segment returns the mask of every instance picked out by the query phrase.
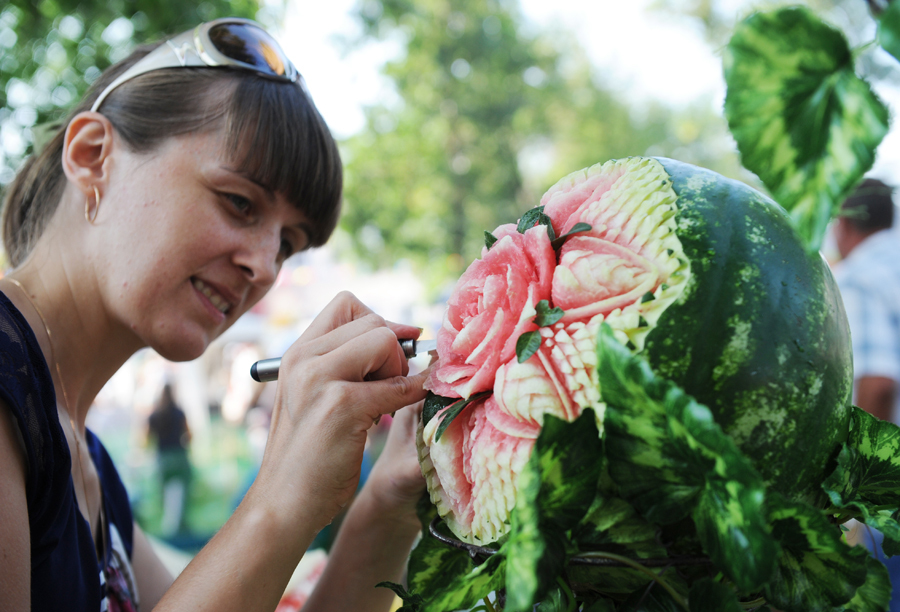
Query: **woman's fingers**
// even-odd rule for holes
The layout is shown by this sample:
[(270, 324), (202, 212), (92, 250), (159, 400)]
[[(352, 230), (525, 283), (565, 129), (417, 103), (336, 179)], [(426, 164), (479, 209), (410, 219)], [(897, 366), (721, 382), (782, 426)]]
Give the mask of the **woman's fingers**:
[(405, 407), (423, 400), (427, 393), (423, 387), (428, 374), (427, 370), (412, 376), (399, 376), (391, 378), (360, 383), (367, 386), (360, 391), (372, 399), (372, 409), (377, 412), (375, 419), (379, 415), (393, 413)]
[(300, 340), (309, 341), (324, 335), (346, 324), (375, 313), (347, 290), (339, 293), (311, 323), (301, 336)]

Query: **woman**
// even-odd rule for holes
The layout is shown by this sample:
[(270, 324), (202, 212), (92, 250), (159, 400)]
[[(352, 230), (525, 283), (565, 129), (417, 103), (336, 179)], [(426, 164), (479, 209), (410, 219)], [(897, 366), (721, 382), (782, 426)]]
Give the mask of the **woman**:
[[(0, 611), (157, 609), (273, 610), (307, 544), (354, 495), (368, 427), (380, 416), (422, 400), (424, 375), (411, 377), (396, 338), (418, 336), (418, 328), (384, 322), (348, 293), (338, 296), (283, 357), (269, 440), (258, 478), (230, 520), (174, 582), (130, 516), (124, 489), (100, 442), (85, 428), (85, 417), (96, 393), (133, 352), (148, 345), (170, 360), (192, 360), (268, 291), (287, 256), (326, 241), (338, 218), (342, 168), (335, 143), (302, 86), (302, 81), (272, 39), (256, 24), (240, 20), (216, 20), (152, 49), (142, 49), (103, 74), (49, 145), (26, 164), (10, 187), (4, 211), (4, 242), (14, 268), (0, 283), (0, 564)], [(399, 580), (407, 552), (419, 530), (413, 508), (422, 488), (413, 442), (416, 414), (411, 409), (399, 411), (381, 459), (349, 512), (309, 609), (370, 610), (388, 607), (393, 593), (373, 586), (381, 580)]]

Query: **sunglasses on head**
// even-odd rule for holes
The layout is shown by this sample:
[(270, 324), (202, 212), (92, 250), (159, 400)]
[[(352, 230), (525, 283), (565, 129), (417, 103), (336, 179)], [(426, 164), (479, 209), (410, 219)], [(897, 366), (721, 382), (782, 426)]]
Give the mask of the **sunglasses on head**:
[(201, 24), (195, 28), (169, 39), (136, 63), (106, 87), (92, 104), (91, 111), (97, 111), (105, 99), (115, 88), (141, 74), (160, 69), (182, 67), (222, 67), (249, 70), (265, 78), (303, 84), (303, 79), (276, 41), (257, 23), (251, 20), (238, 18), (222, 18)]

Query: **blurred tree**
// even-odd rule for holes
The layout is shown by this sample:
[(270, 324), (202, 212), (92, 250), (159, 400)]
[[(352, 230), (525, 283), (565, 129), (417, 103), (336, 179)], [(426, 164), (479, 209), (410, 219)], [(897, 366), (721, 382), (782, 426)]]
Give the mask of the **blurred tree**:
[[(897, 61), (876, 45), (869, 47), (864, 46), (875, 39), (876, 23), (875, 15), (884, 10), (889, 2), (898, 0), (806, 0), (805, 4), (827, 22), (843, 31), (851, 46), (860, 50), (855, 56), (858, 74), (871, 81), (890, 83), (894, 87), (900, 86), (900, 72), (897, 68)], [(738, 22), (754, 11), (799, 3), (792, 0), (654, 0), (652, 8), (667, 18), (685, 18), (693, 20), (713, 47), (719, 49), (727, 43)]]
[(0, 187), (10, 182), (19, 163), (30, 152), (34, 137), (32, 127), (60, 118), (107, 66), (125, 57), (136, 44), (157, 40), (166, 34), (174, 34), (207, 20), (229, 15), (267, 19), (265, 14), (259, 15), (259, 0), (205, 0), (196, 4), (179, 0), (9, 0), (0, 7)]
[(346, 169), (345, 208), (342, 223), (356, 252), (375, 266), (391, 264), (401, 258), (428, 264), (429, 277), (435, 284), (458, 275), (465, 264), (480, 253), (485, 231), (516, 220), (522, 212), (538, 204), (542, 192), (566, 173), (616, 157), (646, 154), (671, 155), (733, 174), (740, 170), (723, 120), (714, 114), (711, 102), (676, 114), (660, 105), (634, 109), (617, 100), (614, 94), (599, 86), (596, 71), (569, 32), (551, 31), (530, 34), (514, 0), (362, 0), (356, 11), (364, 31), (361, 42), (401, 40), (406, 53), (386, 65), (383, 72), (394, 84), (397, 98), (368, 108), (365, 130), (344, 142)]

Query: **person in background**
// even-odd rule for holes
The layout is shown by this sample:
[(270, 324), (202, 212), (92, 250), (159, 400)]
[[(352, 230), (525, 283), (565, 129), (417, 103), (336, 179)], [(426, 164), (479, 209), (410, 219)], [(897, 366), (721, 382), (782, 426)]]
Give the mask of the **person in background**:
[[(274, 39), (254, 21), (226, 18), (206, 23), (160, 44), (142, 47), (101, 74), (47, 145), (27, 160), (7, 188), (3, 214), (3, 243), (13, 269), (0, 282), (0, 612), (199, 611), (272, 612), (311, 540), (346, 506), (348, 510), (324, 571), (306, 606), (313, 611), (389, 610), (395, 595), (376, 583), (401, 580), (408, 553), (421, 530), (414, 508), (426, 487), (416, 458), (415, 433), (427, 371), (413, 376), (397, 338), (418, 338), (418, 327), (387, 322), (347, 292), (337, 295), (282, 357), (268, 440), (258, 476), (234, 514), (175, 579), (131, 515), (128, 495), (110, 456), (84, 423), (97, 393), (132, 355), (146, 346), (173, 362), (196, 359), (272, 288), (285, 260), (294, 253), (324, 244), (337, 225), (342, 189), (342, 167), (337, 145), (293, 66)], [(368, 432), (383, 414), (397, 413), (385, 449), (353, 504)]]
[[(898, 386), (900, 382), (900, 240), (892, 228), (894, 216), (892, 188), (877, 179), (865, 179), (842, 205), (842, 214), (833, 226), (834, 239), (842, 260), (835, 265), (835, 277), (839, 286), (850, 326), (854, 366), (854, 403), (879, 419), (898, 422)], [(900, 612), (900, 557), (885, 557), (881, 545), (884, 536), (879, 532), (853, 520), (847, 535), (848, 542), (865, 546), (872, 554), (886, 565), (893, 586), (889, 612)]]
[(879, 419), (897, 422), (900, 378), (900, 241), (893, 230), (894, 208), (891, 187), (876, 179), (865, 179), (842, 206), (842, 214), (834, 224), (834, 238), (842, 259), (835, 267), (835, 277), (841, 292), (851, 331), (854, 367), (854, 403)]
[(170, 536), (183, 531), (185, 527), (185, 513), (187, 505), (192, 471), (189, 455), (189, 446), (191, 435), (185, 414), (175, 402), (171, 385), (167, 383), (163, 387), (158, 403), (148, 419), (147, 429), (149, 440), (155, 444), (157, 455), (157, 466), (162, 496), (162, 516), (160, 524), (160, 533), (165, 536)]

